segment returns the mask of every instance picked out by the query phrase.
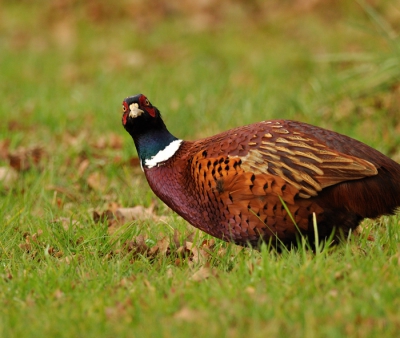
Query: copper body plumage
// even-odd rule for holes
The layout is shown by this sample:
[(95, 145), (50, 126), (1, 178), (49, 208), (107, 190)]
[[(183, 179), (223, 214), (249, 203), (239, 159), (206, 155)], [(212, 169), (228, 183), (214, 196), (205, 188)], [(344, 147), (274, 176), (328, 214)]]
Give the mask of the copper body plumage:
[[(176, 151), (172, 152), (155, 165), (146, 165), (160, 151), (167, 148), (170, 143), (177, 139), (168, 132), (159, 112), (142, 94), (125, 99), (123, 121), (124, 127), (131, 135), (136, 145), (147, 180), (154, 193), (172, 209), (194, 226), (218, 238), (239, 244), (258, 246), (262, 240), (278, 245), (295, 243), (299, 235), (314, 238), (313, 217), (315, 213), (320, 238), (327, 237), (333, 232), (346, 236), (351, 229), (355, 229), (363, 218), (375, 218), (381, 215), (394, 214), (400, 205), (400, 165), (374, 149), (347, 136), (299, 122), (284, 120), (265, 121), (227, 131), (217, 135), (193, 142), (182, 141)], [(144, 113), (137, 117), (129, 111), (132, 104)], [(156, 110), (155, 117), (146, 112)]]

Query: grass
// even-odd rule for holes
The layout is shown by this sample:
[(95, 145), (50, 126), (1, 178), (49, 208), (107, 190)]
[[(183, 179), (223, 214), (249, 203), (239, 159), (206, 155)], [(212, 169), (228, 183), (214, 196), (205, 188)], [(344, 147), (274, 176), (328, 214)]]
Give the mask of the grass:
[[(0, 16), (0, 87), (2, 94), (0, 105), (0, 168), (10, 168), (9, 157), (34, 159), (30, 151), (40, 148), (39, 162), (15, 173), (15, 180), (0, 183), (1, 234), (0, 239), (0, 335), (24, 337), (48, 336), (69, 337), (197, 337), (206, 335), (212, 337), (396, 337), (400, 329), (400, 269), (400, 216), (364, 221), (361, 233), (335, 248), (322, 248), (314, 254), (303, 248), (278, 254), (264, 247), (259, 251), (241, 248), (216, 240), (192, 228), (157, 201), (148, 186), (139, 167), (128, 163), (135, 153), (132, 141), (122, 127), (120, 106), (124, 97), (141, 92), (160, 108), (171, 131), (181, 138), (195, 139), (248, 123), (275, 118), (297, 119), (341, 132), (363, 141), (400, 161), (399, 80), (398, 2), (375, 7), (344, 1), (328, 5), (318, 1), (314, 8), (305, 8), (299, 0), (295, 5), (221, 1), (218, 6), (195, 8), (183, 1), (181, 7), (152, 6), (146, 2), (88, 2), (82, 5), (69, 0), (37, 5), (24, 1), (5, 1)], [(114, 206), (154, 206), (153, 218), (121, 224), (93, 217), (93, 209), (100, 214)], [(168, 251), (162, 249), (163, 239), (170, 243)]]

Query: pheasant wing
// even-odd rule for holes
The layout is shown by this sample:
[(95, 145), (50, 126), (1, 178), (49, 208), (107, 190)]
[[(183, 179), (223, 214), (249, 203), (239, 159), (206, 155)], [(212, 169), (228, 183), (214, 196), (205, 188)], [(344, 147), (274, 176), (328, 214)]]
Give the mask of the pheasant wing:
[[(329, 142), (329, 138), (335, 138), (336, 133), (326, 131), (326, 140), (317, 133), (313, 134), (312, 130), (307, 124), (297, 123), (295, 127), (286, 125), (291, 121), (275, 120), (277, 121), (266, 121), (256, 124), (234, 129), (218, 135), (218, 139), (211, 138), (200, 141), (201, 145), (206, 146), (206, 157), (215, 159), (219, 156), (227, 156), (231, 158), (238, 158), (240, 167), (246, 172), (257, 174), (267, 174), (279, 177), (297, 190), (299, 197), (308, 198), (316, 195), (324, 188), (346, 181), (359, 179), (377, 174), (377, 167), (369, 161), (340, 151), (341, 148), (346, 149), (350, 145), (336, 145), (340, 141), (335, 140), (335, 148), (330, 146), (334, 141)], [(359, 142), (353, 140), (355, 147)], [(346, 138), (342, 141), (346, 143)]]

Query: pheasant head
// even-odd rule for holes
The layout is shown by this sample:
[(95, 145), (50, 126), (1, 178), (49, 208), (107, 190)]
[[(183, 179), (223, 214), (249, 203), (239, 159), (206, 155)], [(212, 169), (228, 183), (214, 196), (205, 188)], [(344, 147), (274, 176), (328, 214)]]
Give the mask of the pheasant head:
[(126, 98), (123, 102), (123, 108), (122, 123), (124, 127), (134, 140), (141, 164), (144, 169), (154, 167), (167, 160), (177, 151), (182, 141), (173, 136), (167, 129), (161, 117), (160, 111), (154, 106), (150, 102), (143, 94), (139, 94)]

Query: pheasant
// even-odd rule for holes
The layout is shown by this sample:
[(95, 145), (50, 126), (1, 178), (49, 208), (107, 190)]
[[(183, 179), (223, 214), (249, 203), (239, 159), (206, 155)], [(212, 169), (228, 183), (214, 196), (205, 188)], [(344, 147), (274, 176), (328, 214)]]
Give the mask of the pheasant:
[(132, 138), (136, 147), (142, 169), (152, 190), (163, 202), (195, 227), (215, 237), (241, 245), (259, 246), (262, 241), (278, 245), (296, 244), (299, 234), (313, 241), (315, 216), (320, 238), (327, 238), (333, 233), (346, 236), (350, 230), (355, 229), (364, 218), (376, 218), (382, 215), (394, 214), (400, 205), (400, 165), (376, 150), (358, 141), (338, 133), (304, 123), (287, 120), (270, 120), (232, 129), (214, 136), (191, 142), (178, 139), (168, 131), (161, 117), (160, 111), (142, 94), (126, 98), (123, 102), (122, 124)]

